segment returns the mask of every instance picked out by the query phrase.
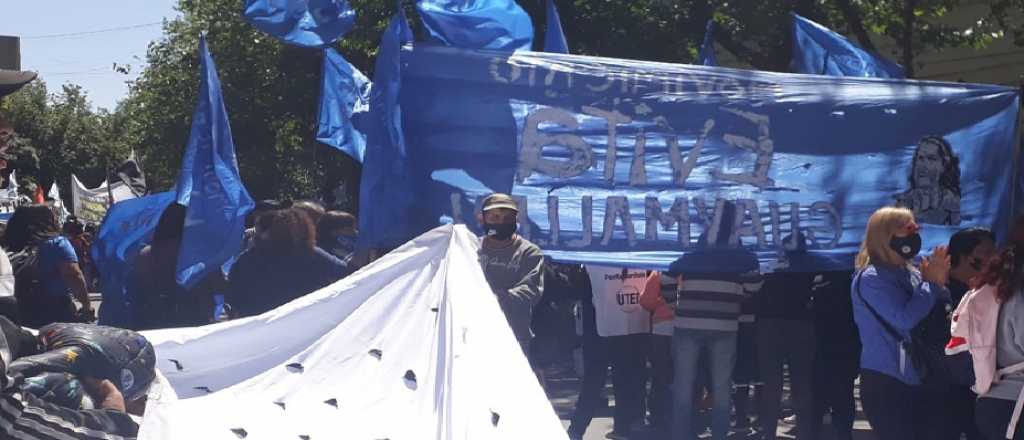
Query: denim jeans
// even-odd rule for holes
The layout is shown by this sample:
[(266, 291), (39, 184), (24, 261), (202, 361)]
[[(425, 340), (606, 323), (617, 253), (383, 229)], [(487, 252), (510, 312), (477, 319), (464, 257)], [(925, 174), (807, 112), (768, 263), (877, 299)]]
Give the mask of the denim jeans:
[(675, 371), (674, 386), (674, 414), (672, 428), (672, 440), (695, 440), (693, 424), (694, 408), (694, 385), (698, 369), (698, 360), (701, 350), (706, 350), (711, 374), (711, 395), (713, 400), (712, 417), (712, 440), (726, 440), (729, 432), (730, 424), (730, 412), (731, 378), (736, 359), (737, 339), (737, 332), (680, 329), (676, 328), (673, 338), (673, 350)]

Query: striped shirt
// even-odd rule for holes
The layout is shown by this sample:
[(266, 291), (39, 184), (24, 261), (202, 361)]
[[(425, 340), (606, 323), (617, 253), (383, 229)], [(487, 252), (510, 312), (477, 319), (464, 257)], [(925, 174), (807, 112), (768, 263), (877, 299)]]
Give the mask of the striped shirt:
[(737, 331), (742, 312), (742, 304), (761, 288), (762, 282), (758, 260), (754, 254), (743, 249), (719, 249), (709, 248), (685, 255), (670, 265), (669, 274), (682, 274), (682, 281), (678, 288), (674, 325), (678, 329), (725, 331)]
[(0, 438), (5, 439), (32, 440), (112, 440), (133, 439), (137, 436), (138, 426), (127, 414), (111, 410), (72, 410), (47, 403), (30, 394), (13, 393), (9, 390), (0, 395)]
[(118, 411), (102, 409), (74, 410), (55, 405), (38, 398), (31, 394), (19, 392), (17, 384), (23, 379), (19, 376), (13, 379), (7, 375), (7, 365), (12, 359), (12, 352), (7, 333), (11, 326), (7, 325), (0, 328), (0, 439), (31, 440), (124, 440), (136, 438), (139, 426), (129, 415)]

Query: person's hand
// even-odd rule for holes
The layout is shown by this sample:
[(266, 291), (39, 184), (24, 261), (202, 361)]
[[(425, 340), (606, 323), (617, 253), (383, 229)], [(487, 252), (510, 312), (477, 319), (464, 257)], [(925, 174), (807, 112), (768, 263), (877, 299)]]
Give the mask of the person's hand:
[(98, 408), (126, 412), (126, 407), (123, 395), (110, 380), (102, 380), (87, 376), (81, 376), (80, 380), (86, 392), (93, 398), (94, 402)]
[(948, 283), (948, 278), (951, 265), (950, 258), (948, 254), (948, 249), (944, 246), (939, 246), (934, 250), (933, 254), (929, 257), (922, 259), (921, 265), (920, 269), (924, 280), (930, 283), (944, 286)]
[(96, 321), (96, 316), (95, 309), (91, 307), (83, 307), (78, 311), (77, 316), (78, 321), (82, 323), (91, 323)]

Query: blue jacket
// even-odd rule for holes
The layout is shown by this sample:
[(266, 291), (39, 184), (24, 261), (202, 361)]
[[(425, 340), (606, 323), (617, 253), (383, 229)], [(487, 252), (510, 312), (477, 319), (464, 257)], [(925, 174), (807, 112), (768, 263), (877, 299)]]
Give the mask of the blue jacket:
[(909, 340), (911, 331), (931, 310), (937, 299), (950, 297), (945, 287), (925, 282), (916, 268), (885, 267), (870, 265), (854, 278), (851, 290), (854, 319), (857, 325), (862, 343), (861, 368), (870, 370), (890, 376), (910, 385), (917, 385), (921, 383), (920, 377), (913, 365), (909, 353), (902, 355), (899, 340), (892, 336), (867, 307), (865, 301), (892, 327), (898, 331), (902, 340)]

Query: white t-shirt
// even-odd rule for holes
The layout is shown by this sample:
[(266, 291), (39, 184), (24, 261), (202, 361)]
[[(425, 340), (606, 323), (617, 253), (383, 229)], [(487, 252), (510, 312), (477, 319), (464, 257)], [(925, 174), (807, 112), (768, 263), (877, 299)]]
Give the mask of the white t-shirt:
[(8, 256), (6, 252), (0, 249), (0, 297), (13, 297), (14, 295), (15, 276)]
[(639, 298), (645, 284), (647, 276), (646, 271), (637, 269), (627, 269), (612, 267), (587, 265), (587, 269), (592, 287), (596, 319), (597, 334), (601, 337), (651, 333), (650, 313), (640, 305)]

